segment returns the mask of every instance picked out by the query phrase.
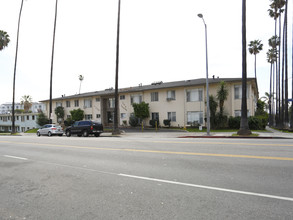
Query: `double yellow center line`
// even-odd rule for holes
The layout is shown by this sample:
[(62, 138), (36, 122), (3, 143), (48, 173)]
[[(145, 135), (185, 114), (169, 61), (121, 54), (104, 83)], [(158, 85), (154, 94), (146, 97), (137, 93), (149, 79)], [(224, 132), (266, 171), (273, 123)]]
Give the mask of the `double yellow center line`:
[(248, 155), (226, 154), (207, 153), (191, 152), (166, 151), (162, 150), (148, 150), (140, 149), (118, 148), (114, 148), (108, 147), (110, 148), (102, 147), (92, 147), (84, 146), (64, 145), (50, 144), (32, 143), (18, 142), (4, 141), (0, 141), (0, 143), (11, 143), (25, 145), (49, 146), (51, 147), (66, 148), (82, 149), (97, 150), (113, 151), (130, 152), (148, 153), (163, 154), (182, 155), (195, 156), (199, 156), (220, 157), (240, 158), (253, 159), (257, 159), (274, 160), (289, 161), (293, 161), (293, 158), (289, 157), (280, 157), (266, 156)]

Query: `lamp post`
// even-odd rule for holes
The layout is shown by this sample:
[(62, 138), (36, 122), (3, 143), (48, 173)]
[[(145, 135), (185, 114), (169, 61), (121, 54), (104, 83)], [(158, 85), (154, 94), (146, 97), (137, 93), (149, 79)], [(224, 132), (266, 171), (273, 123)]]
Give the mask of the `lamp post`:
[(210, 116), (209, 99), (209, 87), (208, 70), (208, 57), (207, 40), (207, 26), (204, 19), (202, 14), (198, 14), (198, 17), (202, 19), (205, 27), (205, 38), (206, 54), (206, 88), (207, 104), (207, 135), (210, 135)]

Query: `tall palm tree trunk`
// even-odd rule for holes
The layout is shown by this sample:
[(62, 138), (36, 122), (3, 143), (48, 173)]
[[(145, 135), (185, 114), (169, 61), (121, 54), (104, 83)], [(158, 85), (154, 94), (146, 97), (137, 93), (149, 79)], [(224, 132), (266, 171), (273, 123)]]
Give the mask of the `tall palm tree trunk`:
[(273, 63), (271, 63), (270, 72), (270, 86), (269, 101), (269, 125), (271, 126), (273, 125), (272, 118), (272, 73)]
[(49, 111), (49, 122), (52, 123), (52, 89), (53, 73), (54, 56), (55, 39), (56, 28), (57, 14), (58, 4), (58, 0), (56, 0), (55, 7), (55, 17), (54, 22), (53, 37), (52, 50), (51, 61), (51, 65), (50, 82), (50, 94)]
[(238, 131), (238, 135), (250, 135), (251, 131), (249, 129), (247, 115), (247, 89), (247, 64), (246, 45), (246, 0), (242, 0), (242, 98), (241, 111), (241, 115), (240, 130)]
[(12, 109), (12, 129), (11, 133), (15, 133), (16, 132), (15, 125), (15, 88), (16, 74), (16, 70), (18, 54), (18, 50), (19, 36), (20, 23), (22, 11), (23, 5), (23, 0), (22, 0), (19, 14), (18, 24), (17, 35), (16, 48), (15, 61), (14, 68), (13, 85), (13, 92)]
[(285, 22), (284, 28), (285, 32), (284, 33), (285, 45), (285, 49), (284, 54), (285, 52), (285, 98), (284, 115), (285, 113), (284, 119), (286, 128), (288, 128), (289, 122), (288, 102), (288, 43), (287, 45), (288, 39), (288, 19), (288, 0), (286, 1), (285, 10), (285, 19), (284, 24)]

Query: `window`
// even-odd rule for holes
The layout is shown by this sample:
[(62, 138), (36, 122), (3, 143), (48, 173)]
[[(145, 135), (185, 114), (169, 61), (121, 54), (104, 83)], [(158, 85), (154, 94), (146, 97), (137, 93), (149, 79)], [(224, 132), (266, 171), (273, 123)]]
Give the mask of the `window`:
[[(242, 85), (235, 85), (234, 88), (234, 99), (242, 99)], [(247, 99), (249, 99), (249, 85), (247, 85)]]
[(125, 95), (121, 95), (120, 98), (120, 100), (125, 100)]
[(56, 102), (56, 107), (62, 106), (62, 102)]
[(30, 116), (27, 116), (27, 120), (30, 120), (29, 117)]
[(169, 112), (167, 113), (168, 115), (168, 120), (171, 120), (172, 122), (176, 122), (176, 112)]
[(67, 115), (67, 119), (70, 119), (71, 117), (71, 115)]
[(91, 108), (92, 106), (92, 100), (90, 99), (85, 99), (84, 102), (84, 108)]
[(138, 94), (139, 95), (132, 95), (131, 98), (131, 104), (135, 103), (140, 104), (142, 101), (142, 95)]
[(159, 113), (155, 112), (153, 112), (152, 115), (152, 120), (159, 120)]
[(100, 98), (96, 98), (96, 102), (100, 102)]
[(109, 108), (115, 108), (115, 98), (109, 98), (108, 103)]
[(19, 116), (16, 116), (16, 119), (19, 120)]
[(79, 100), (74, 100), (74, 105), (75, 107), (79, 107)]
[[(235, 110), (234, 113), (235, 117), (241, 117), (241, 110)], [(250, 117), (250, 113), (248, 109), (247, 112), (247, 117)]]
[(192, 90), (187, 90), (186, 94), (187, 98), (187, 102), (189, 102), (202, 101), (203, 99), (203, 93), (202, 89), (190, 89)]
[(175, 94), (175, 90), (171, 90), (173, 91), (167, 91), (167, 99), (168, 101), (173, 100), (177, 99), (176, 98)]
[(35, 116), (33, 114), (32, 119), (33, 120), (35, 120)]
[(85, 114), (85, 120), (92, 120), (92, 114)]
[(66, 107), (70, 107), (70, 101), (66, 101)]
[(25, 120), (25, 116), (21, 116), (21, 121), (24, 122)]
[(8, 121), (7, 116), (4, 116), (3, 119), (4, 122), (7, 122)]
[(191, 124), (196, 122), (200, 124), (203, 124), (203, 112), (189, 111), (191, 112), (187, 112), (187, 124)]
[(151, 102), (159, 101), (158, 92), (152, 92), (151, 95)]
[(101, 115), (100, 114), (96, 114), (96, 118), (101, 118)]
[(126, 117), (126, 113), (121, 113), (121, 119), (125, 119)]

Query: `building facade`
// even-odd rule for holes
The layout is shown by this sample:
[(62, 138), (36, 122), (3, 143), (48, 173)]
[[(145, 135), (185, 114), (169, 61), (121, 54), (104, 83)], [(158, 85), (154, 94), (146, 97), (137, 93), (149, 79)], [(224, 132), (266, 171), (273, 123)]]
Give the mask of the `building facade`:
[[(37, 125), (36, 121), (38, 114), (39, 113), (24, 113), (22, 114), (15, 114), (15, 126), (16, 132), (24, 132), (31, 129), (37, 128), (41, 127)], [(12, 130), (12, 115), (10, 114), (0, 114), (0, 132), (11, 132)]]
[[(206, 110), (206, 83), (205, 79), (197, 79), (191, 80), (164, 83), (162, 82), (156, 82), (149, 85), (126, 88), (119, 89), (119, 108), (118, 121), (120, 126), (129, 125), (129, 119), (133, 112), (132, 103), (139, 103), (144, 102), (149, 103), (150, 111), (150, 119), (158, 119), (163, 126), (163, 121), (167, 119), (171, 120), (171, 126), (178, 127), (183, 127), (196, 122), (205, 126)], [(85, 120), (99, 121), (106, 126), (112, 126), (113, 122), (115, 102), (114, 95), (115, 90), (111, 88), (103, 91), (99, 91), (69, 96), (63, 96), (59, 98), (54, 98), (52, 103), (53, 111), (52, 121), (57, 124), (57, 119), (54, 113), (54, 109), (59, 106), (63, 106), (65, 111), (65, 119), (70, 117), (70, 111), (79, 108), (85, 111)], [(225, 81), (228, 89), (228, 97), (224, 104), (224, 113), (229, 116), (241, 116), (242, 78), (213, 78), (209, 80), (209, 94), (216, 97), (218, 87), (220, 81)], [(258, 90), (255, 78), (247, 78), (247, 100), (248, 116), (253, 116), (256, 109), (256, 104), (258, 97)], [(46, 106), (46, 110), (48, 117), (49, 100), (42, 101)]]
[[(29, 112), (33, 113), (37, 113), (45, 111), (45, 104), (43, 103), (35, 102), (30, 103), (32, 104), (31, 109), (30, 107)], [(0, 105), (0, 114), (8, 114), (12, 113), (12, 103), (5, 103)], [(15, 103), (15, 110), (24, 110), (24, 106), (20, 103)]]

